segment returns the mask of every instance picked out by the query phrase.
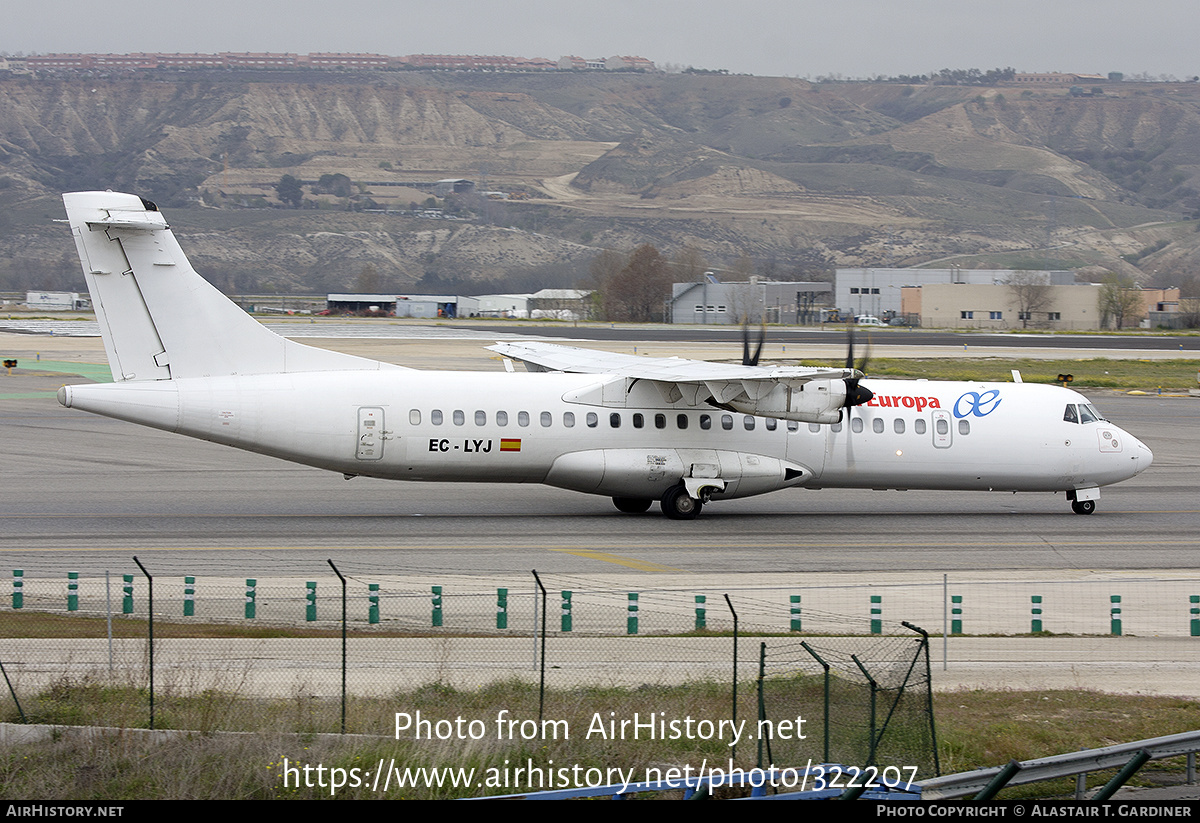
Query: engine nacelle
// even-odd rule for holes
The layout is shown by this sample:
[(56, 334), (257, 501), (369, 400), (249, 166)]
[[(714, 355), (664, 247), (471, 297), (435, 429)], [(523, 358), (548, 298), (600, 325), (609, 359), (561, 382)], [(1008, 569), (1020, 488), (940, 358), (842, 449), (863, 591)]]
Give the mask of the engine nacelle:
[(847, 393), (845, 380), (840, 379), (793, 384), (782, 382), (774, 384), (771, 390), (757, 398), (747, 392), (727, 401), (724, 405), (732, 410), (751, 415), (803, 422), (825, 424), (832, 424), (841, 421)]

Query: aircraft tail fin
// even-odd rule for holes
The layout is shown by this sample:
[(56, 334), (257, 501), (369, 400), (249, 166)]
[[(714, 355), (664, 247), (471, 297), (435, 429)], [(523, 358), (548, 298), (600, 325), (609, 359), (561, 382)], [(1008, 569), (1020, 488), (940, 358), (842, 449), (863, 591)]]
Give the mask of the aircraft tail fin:
[(62, 195), (115, 382), (226, 375), (390, 368), (387, 364), (294, 343), (266, 329), (195, 272), (156, 205), (135, 195), (110, 192), (81, 192)]

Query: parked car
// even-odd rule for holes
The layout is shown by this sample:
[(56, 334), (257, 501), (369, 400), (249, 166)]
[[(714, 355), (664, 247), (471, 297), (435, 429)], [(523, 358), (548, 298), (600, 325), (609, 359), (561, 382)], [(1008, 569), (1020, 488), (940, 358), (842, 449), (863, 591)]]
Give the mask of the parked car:
[(868, 326), (877, 326), (881, 327), (886, 325), (877, 317), (870, 315), (860, 315), (855, 318), (855, 323), (859, 325)]

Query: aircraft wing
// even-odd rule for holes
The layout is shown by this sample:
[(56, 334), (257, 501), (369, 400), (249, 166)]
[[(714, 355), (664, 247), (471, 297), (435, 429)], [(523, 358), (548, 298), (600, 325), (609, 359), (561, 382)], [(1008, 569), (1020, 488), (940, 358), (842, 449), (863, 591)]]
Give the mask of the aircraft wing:
[(653, 383), (668, 403), (683, 401), (689, 406), (708, 405), (767, 417), (824, 423), (838, 422), (846, 397), (846, 381), (862, 376), (855, 369), (777, 366), (750, 366), (673, 358), (651, 358), (597, 351), (537, 342), (500, 342), (487, 348), (525, 364), (528, 370), (606, 375)]

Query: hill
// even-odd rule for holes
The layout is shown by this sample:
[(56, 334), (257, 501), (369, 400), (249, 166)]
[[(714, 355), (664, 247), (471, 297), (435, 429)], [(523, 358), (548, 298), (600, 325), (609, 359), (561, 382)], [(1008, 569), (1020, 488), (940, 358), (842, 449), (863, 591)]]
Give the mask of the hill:
[[(64, 190), (106, 188), (134, 190), (166, 207), (202, 270), (231, 290), (348, 288), (369, 263), (397, 290), (424, 284), (566, 285), (578, 279), (597, 250), (653, 243), (669, 253), (691, 245), (719, 268), (747, 256), (768, 272), (809, 276), (833, 265), (902, 265), (947, 259), (960, 265), (1065, 266), (1129, 272), (1146, 281), (1179, 283), (1191, 277), (1200, 259), (1200, 237), (1184, 219), (1200, 216), (1200, 88), (1195, 84), (1108, 84), (1098, 96), (1072, 96), (1067, 90), (808, 82), (787, 78), (619, 73), (479, 74), (438, 72), (272, 73), (158, 75), (124, 78), (0, 79), (0, 279), (2, 289), (53, 288), (78, 282), (59, 228), (47, 222), (62, 210), (53, 201)], [(456, 221), (358, 212), (362, 207), (406, 210), (428, 198), (433, 181), (460, 176), (512, 199), (459, 198), (450, 205)], [(273, 186), (287, 173), (304, 182), (310, 210), (281, 209)], [(314, 184), (327, 175), (346, 175), (355, 185), (349, 192), (314, 192)]]

